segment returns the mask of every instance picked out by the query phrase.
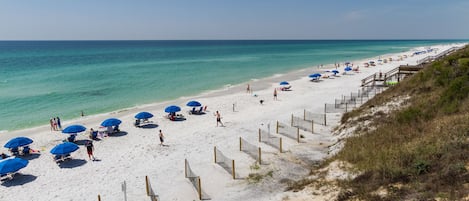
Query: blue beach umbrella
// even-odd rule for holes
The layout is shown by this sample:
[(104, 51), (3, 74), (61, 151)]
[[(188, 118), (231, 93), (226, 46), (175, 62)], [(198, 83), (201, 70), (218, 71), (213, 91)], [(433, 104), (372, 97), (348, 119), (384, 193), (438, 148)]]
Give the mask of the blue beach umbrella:
[(310, 74), (309, 77), (312, 78), (316, 78), (321, 77), (321, 74), (317, 73), (313, 73), (315, 74)]
[(332, 73), (337, 74), (339, 73), (339, 71), (334, 69), (334, 70), (331, 71)]
[(121, 120), (120, 120), (116, 118), (111, 118), (104, 120), (101, 124), (101, 126), (107, 127), (120, 125), (122, 123)]
[(191, 101), (187, 103), (186, 106), (193, 107), (197, 107), (202, 106), (200, 102), (196, 101)]
[(153, 114), (152, 114), (148, 112), (141, 112), (135, 115), (136, 120), (137, 119), (147, 119), (153, 117)]
[(15, 172), (27, 166), (29, 162), (26, 160), (19, 158), (9, 158), (11, 159), (6, 159), (0, 162), (0, 174), (2, 175)]
[(66, 127), (63, 131), (62, 129), (62, 133), (70, 134), (74, 134), (85, 131), (86, 129), (87, 128), (81, 125), (73, 125)]
[(51, 154), (58, 155), (63, 155), (71, 153), (79, 149), (78, 145), (75, 144), (70, 142), (64, 142), (64, 143), (57, 145), (52, 149), (50, 151)]
[(6, 148), (16, 148), (18, 147), (27, 145), (32, 143), (33, 141), (32, 139), (25, 137), (17, 137), (8, 141), (4, 146)]
[(280, 81), (280, 85), (288, 85), (290, 84), (286, 81), (282, 81), (281, 83)]
[(166, 107), (165, 110), (166, 113), (173, 113), (178, 112), (182, 109), (180, 107), (173, 105)]
[(351, 67), (347, 66), (347, 67), (343, 69), (346, 71), (351, 71), (353, 69)]

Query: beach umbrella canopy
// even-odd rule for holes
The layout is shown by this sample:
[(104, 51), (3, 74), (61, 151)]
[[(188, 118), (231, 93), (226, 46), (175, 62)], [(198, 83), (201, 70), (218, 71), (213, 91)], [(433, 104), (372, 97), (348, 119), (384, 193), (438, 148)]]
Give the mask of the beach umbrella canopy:
[(29, 162), (26, 160), (19, 158), (9, 158), (11, 159), (6, 159), (1, 161), (0, 164), (0, 174), (3, 175), (9, 173), (15, 172), (27, 166)]
[(33, 141), (32, 139), (25, 137), (17, 137), (8, 141), (4, 146), (6, 148), (16, 148), (18, 147), (27, 145), (32, 143)]
[(351, 67), (347, 66), (347, 67), (343, 69), (346, 71), (351, 71), (353, 69)]
[(314, 78), (321, 77), (321, 74), (317, 73), (313, 73), (315, 74), (310, 74), (309, 76), (310, 78)]
[(122, 123), (121, 120), (120, 120), (116, 118), (111, 118), (104, 120), (101, 124), (101, 126), (107, 127), (120, 125)]
[(290, 84), (286, 81), (282, 81), (281, 83), (280, 81), (280, 85), (288, 85)]
[(197, 107), (202, 106), (200, 102), (196, 101), (191, 101), (187, 103), (186, 106), (193, 107)]
[(71, 153), (79, 149), (78, 145), (75, 144), (70, 142), (64, 142), (64, 143), (57, 145), (52, 149), (50, 151), (51, 154), (58, 155), (62, 155)]
[(165, 112), (170, 113), (178, 112), (182, 109), (179, 107), (174, 105), (170, 105), (172, 106), (169, 106), (165, 108)]
[(62, 133), (71, 134), (73, 134), (85, 131), (86, 129), (87, 128), (81, 125), (73, 125), (66, 127), (63, 131), (62, 129)]
[(334, 69), (334, 70), (331, 71), (332, 73), (337, 74), (339, 73), (339, 71)]
[(147, 119), (153, 117), (153, 114), (152, 114), (148, 112), (141, 112), (135, 115), (136, 120), (137, 119)]

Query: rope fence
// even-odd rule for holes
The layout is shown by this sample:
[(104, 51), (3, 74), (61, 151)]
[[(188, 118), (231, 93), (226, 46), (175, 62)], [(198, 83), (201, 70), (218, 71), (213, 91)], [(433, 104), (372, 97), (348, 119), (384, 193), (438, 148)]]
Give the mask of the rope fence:
[(270, 133), (259, 128), (258, 135), (259, 142), (261, 142), (273, 147), (279, 150), (280, 154), (281, 153), (283, 152), (282, 148), (283, 149), (282, 139), (281, 137), (279, 138), (270, 134)]
[(294, 127), (307, 131), (314, 133), (314, 125), (313, 121), (308, 121), (304, 120), (304, 118), (297, 117), (292, 114), (291, 117), (291, 126)]
[(208, 195), (203, 191), (202, 190), (201, 181), (200, 176), (196, 175), (192, 170), (190, 167), (189, 163), (186, 158), (185, 161), (185, 177), (189, 179), (189, 180), (192, 184), (196, 190), (199, 198), (199, 200), (206, 200), (210, 199)]
[(278, 121), (277, 120), (276, 129), (276, 133), (279, 134), (280, 134), (295, 140), (299, 143), (300, 143), (300, 139), (299, 128), (296, 128), (292, 127), (289, 125), (281, 123)]
[(236, 179), (235, 165), (235, 161), (227, 157), (219, 150), (218, 150), (216, 146), (214, 148), (214, 162), (224, 168), (227, 172), (231, 174), (233, 179)]
[(160, 199), (158, 199), (159, 197), (154, 191), (149, 180), (148, 176), (145, 176), (146, 189), (147, 195), (148, 196), (150, 197), (150, 201), (157, 201)]
[(327, 122), (326, 113), (322, 114), (317, 114), (304, 110), (303, 120), (308, 121), (310, 121), (317, 124), (327, 126)]
[(240, 144), (240, 151), (242, 151), (246, 153), (254, 159), (260, 164), (262, 164), (261, 161), (262, 161), (261, 158), (262, 151), (261, 153), (261, 148), (251, 144), (242, 138), (240, 136), (239, 140)]

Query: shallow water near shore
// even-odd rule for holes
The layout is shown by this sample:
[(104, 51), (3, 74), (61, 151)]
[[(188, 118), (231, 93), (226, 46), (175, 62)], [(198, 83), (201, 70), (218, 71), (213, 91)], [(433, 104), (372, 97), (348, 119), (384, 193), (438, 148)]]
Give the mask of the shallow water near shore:
[(433, 40), (349, 41), (345, 40), (333, 41), (283, 41), (276, 41), (0, 41), (0, 116), (0, 130), (14, 130), (47, 124), (50, 117), (59, 116), (63, 119), (77, 118), (83, 110), (86, 115), (102, 113), (149, 103), (170, 100), (183, 96), (189, 97), (204, 92), (277, 74), (319, 65), (371, 57), (389, 53), (402, 52), (418, 46), (429, 46), (448, 43), (463, 42), (452, 40)]

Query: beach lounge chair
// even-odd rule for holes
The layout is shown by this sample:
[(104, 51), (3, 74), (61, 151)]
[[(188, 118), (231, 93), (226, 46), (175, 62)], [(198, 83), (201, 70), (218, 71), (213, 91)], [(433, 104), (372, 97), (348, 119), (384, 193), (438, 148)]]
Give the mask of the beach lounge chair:
[(352, 71), (357, 72), (359, 72), (359, 67), (357, 65), (357, 67), (352, 69)]
[(15, 148), (11, 148), (10, 151), (12, 155), (16, 156), (20, 155), (19, 150), (16, 146)]
[(25, 148), (24, 146), (21, 153), (22, 155), (26, 155), (30, 154), (31, 150), (29, 146), (25, 146)]
[(15, 173), (16, 175), (16, 172), (15, 172), (11, 173), (9, 173), (1, 175), (0, 176), (0, 180), (3, 181), (12, 180)]
[(70, 135), (67, 139), (68, 142), (70, 142), (74, 143), (75, 141), (76, 135)]
[(92, 135), (90, 136), (92, 140), (97, 140), (98, 132), (99, 131), (94, 131), (90, 134)]
[(140, 119), (136, 119), (134, 123), (135, 128), (136, 127), (140, 127)]
[(71, 155), (70, 154), (67, 154), (63, 155), (54, 155), (53, 158), (56, 163), (64, 162), (65, 161), (69, 159), (71, 159)]
[(290, 90), (291, 86), (291, 85), (287, 86), (281, 88), (282, 91), (286, 91)]
[(120, 132), (119, 125), (115, 125), (117, 126), (114, 126), (113, 131), (113, 133), (118, 132)]
[(5, 159), (9, 157), (7, 154), (3, 153), (1, 153), (0, 156), (0, 160), (3, 159)]

